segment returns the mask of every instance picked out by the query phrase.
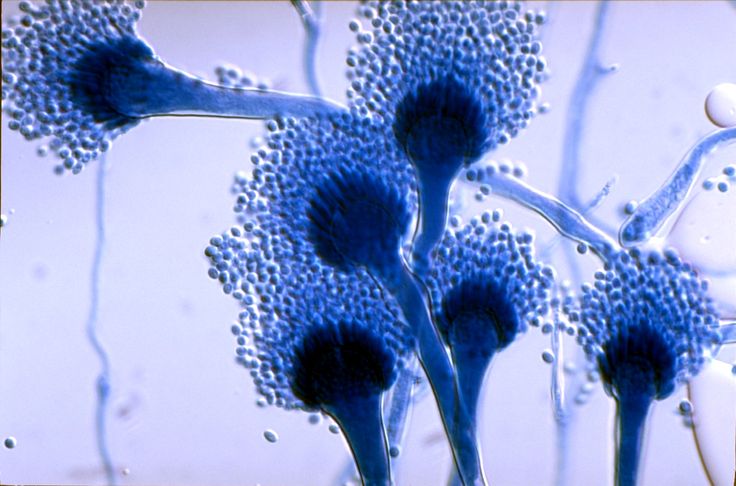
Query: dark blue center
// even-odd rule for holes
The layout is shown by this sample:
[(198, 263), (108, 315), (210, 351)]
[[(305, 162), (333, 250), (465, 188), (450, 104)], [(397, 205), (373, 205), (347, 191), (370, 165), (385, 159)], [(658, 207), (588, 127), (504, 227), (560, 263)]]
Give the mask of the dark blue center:
[(324, 260), (339, 267), (358, 265), (380, 272), (396, 264), (399, 253), (401, 239), (410, 221), (409, 209), (404, 196), (374, 175), (364, 172), (341, 170), (328, 176), (316, 190), (307, 211), (309, 222), (308, 238), (314, 244), (317, 254)]
[(395, 114), (394, 131), (398, 141), (418, 168), (442, 173), (451, 176), (463, 165), (470, 164), (479, 158), (488, 148), (490, 134), (487, 120), (481, 100), (462, 83), (449, 76), (420, 85), (406, 94), (398, 106)]

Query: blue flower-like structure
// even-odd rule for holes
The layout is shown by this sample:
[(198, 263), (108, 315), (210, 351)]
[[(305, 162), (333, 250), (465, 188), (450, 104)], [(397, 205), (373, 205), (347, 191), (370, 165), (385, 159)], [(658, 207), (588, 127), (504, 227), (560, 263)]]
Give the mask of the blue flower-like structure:
[(366, 116), (377, 117), (393, 128), (395, 142), (405, 151), (417, 170), (420, 202), (420, 227), (413, 245), (413, 268), (420, 276), (426, 273), (431, 250), (443, 234), (447, 215), (447, 199), (451, 185), (461, 167), (469, 165), (500, 144), (506, 143), (528, 125), (537, 110), (536, 104), (540, 94), (538, 83), (546, 77), (546, 60), (541, 56), (542, 46), (536, 37), (538, 26), (544, 22), (544, 16), (530, 11), (523, 13), (519, 2), (422, 2), (416, 1), (398, 2), (364, 2), (358, 12), (369, 26), (364, 32), (355, 20), (351, 26), (362, 46), (350, 52), (347, 60), (351, 85), (348, 95), (353, 109)]
[[(324, 412), (333, 417), (343, 430), (364, 483), (380, 485), (391, 484), (388, 456), (382, 423), (381, 400), (384, 392), (392, 385), (414, 347), (413, 339), (397, 308), (385, 300), (372, 279), (365, 274), (313, 274), (307, 283), (303, 276), (310, 274), (300, 261), (269, 260), (258, 250), (241, 249), (232, 259), (245, 265), (253, 277), (246, 280), (248, 289), (241, 302), (242, 308), (238, 323), (232, 329), (238, 341), (237, 360), (250, 371), (258, 390), (268, 403), (288, 409)], [(246, 238), (242, 235), (212, 242), (222, 248), (245, 247)], [(213, 260), (227, 254), (226, 249)]]
[(707, 282), (700, 279), (692, 267), (681, 260), (673, 250), (645, 252), (636, 248), (628, 252), (621, 251), (608, 261), (603, 271), (596, 272), (595, 283), (584, 285), (580, 312), (571, 312), (571, 320), (580, 322), (578, 339), (589, 358), (597, 364), (607, 393), (617, 401), (618, 443), (616, 481), (620, 486), (636, 484), (642, 437), (647, 415), (652, 403), (669, 397), (678, 386), (697, 374), (717, 349), (720, 343), (718, 314), (707, 292)]
[(63, 160), (57, 171), (68, 169), (77, 174), (90, 161), (109, 149), (111, 141), (135, 126), (143, 119), (154, 116), (181, 115), (216, 116), (263, 119), (281, 115), (308, 116), (318, 112), (342, 111), (342, 107), (321, 98), (248, 87), (211, 84), (165, 64), (137, 33), (135, 28), (145, 2), (138, 0), (132, 4), (119, 0), (104, 2), (51, 0), (39, 7), (27, 1), (19, 3), (23, 14), (15, 26), (12, 21), (4, 25), (2, 36), (3, 77), (2, 94), (4, 108), (11, 116), (9, 127), (20, 132), (28, 140), (50, 138), (49, 146), (40, 148), (39, 154), (51, 150)]
[[(458, 397), (457, 385), (450, 360), (431, 321), (423, 289), (404, 264), (402, 256), (403, 242), (410, 232), (417, 205), (413, 168), (389, 138), (384, 124), (360, 115), (344, 113), (299, 120), (288, 118), (268, 122), (270, 133), (265, 148), (257, 152), (251, 159), (255, 166), (252, 177), (237, 177), (234, 190), (238, 195), (235, 209), (245, 230), (256, 235), (259, 254), (273, 262), (298, 261), (302, 270), (289, 269), (306, 282), (337, 273), (348, 275), (371, 275), (386, 299), (395, 301), (409, 324), (417, 344), (418, 355), (433, 388), (462, 475), (471, 483), (482, 478), (473, 423)], [(247, 263), (238, 258), (240, 248), (229, 243), (239, 243), (222, 235), (213, 240), (205, 252), (213, 264), (209, 274), (223, 283), (225, 291), (240, 299), (249, 298), (248, 279), (256, 279), (249, 272)]]
[(500, 211), (486, 212), (460, 230), (447, 232), (435, 250), (427, 283), (432, 301), (434, 322), (451, 352), (461, 395), (471, 417), (476, 420), (478, 400), (484, 377), (494, 355), (508, 346), (526, 329), (529, 322), (537, 326), (549, 311), (554, 278), (552, 269), (535, 261), (532, 234), (527, 232), (515, 232), (508, 223), (499, 223)]

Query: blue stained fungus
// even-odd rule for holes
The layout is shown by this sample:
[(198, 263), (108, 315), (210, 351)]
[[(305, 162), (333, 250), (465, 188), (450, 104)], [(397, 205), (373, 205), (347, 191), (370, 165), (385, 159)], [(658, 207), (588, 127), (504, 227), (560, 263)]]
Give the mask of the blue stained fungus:
[(426, 273), (431, 251), (443, 233), (447, 215), (447, 200), (451, 185), (460, 167), (472, 163), (486, 152), (516, 136), (526, 126), (537, 111), (538, 85), (546, 76), (546, 62), (541, 55), (542, 44), (536, 39), (537, 28), (545, 18), (533, 12), (522, 13), (518, 2), (383, 2), (364, 2), (359, 12), (372, 28), (362, 31), (357, 21), (352, 27), (361, 46), (348, 55), (351, 108), (367, 116), (374, 116), (393, 126), (396, 141), (406, 152), (417, 170), (420, 202), (420, 226), (413, 243), (412, 267), (420, 276)]
[(706, 292), (707, 287), (690, 265), (682, 261), (673, 250), (646, 253), (637, 249), (629, 252), (620, 252), (610, 258), (602, 271), (596, 272), (594, 284), (584, 284), (579, 311), (571, 311), (571, 321), (580, 323), (578, 338), (589, 358), (597, 364), (606, 390), (617, 402), (618, 441), (616, 480), (618, 485), (635, 485), (637, 480), (639, 460), (647, 414), (652, 403), (670, 396), (677, 386), (698, 373), (720, 344), (719, 319), (713, 304)]
[(554, 277), (552, 269), (535, 262), (531, 233), (513, 231), (508, 223), (499, 224), (493, 221), (493, 215), (487, 212), (456, 232), (448, 231), (436, 249), (427, 283), (432, 299), (434, 321), (452, 355), (461, 396), (472, 418), (476, 420), (477, 403), (485, 373), (495, 353), (504, 349), (527, 327), (527, 322), (534, 317), (536, 322), (548, 312), (550, 294)]
[(405, 196), (369, 172), (349, 171), (343, 169), (328, 175), (318, 187), (307, 211), (310, 223), (307, 237), (315, 244), (318, 255), (325, 261), (339, 268), (357, 264), (365, 267), (377, 275), (387, 275), (395, 268), (401, 268), (399, 251), (402, 237), (406, 232), (412, 215)]
[[(355, 114), (344, 113), (301, 120), (289, 118), (268, 122), (270, 133), (264, 149), (258, 151), (251, 159), (255, 166), (252, 178), (236, 176), (236, 212), (240, 213), (244, 231), (255, 238), (250, 247), (276, 266), (279, 262), (293, 258), (305, 264), (299, 272), (292, 265), (288, 268), (306, 282), (316, 280), (322, 275), (341, 273), (363, 275), (367, 273), (378, 282), (387, 298), (394, 299), (410, 326), (417, 343), (417, 352), (437, 399), (444, 424), (461, 474), (467, 482), (480, 481), (482, 474), (472, 421), (459, 400), (451, 362), (431, 321), (424, 289), (401, 261), (401, 243), (409, 218), (416, 210), (415, 184), (412, 167), (387, 135), (390, 129), (380, 122)], [(247, 244), (230, 233), (213, 238), (205, 253), (211, 260), (210, 276), (223, 283), (223, 290), (239, 299), (248, 298), (251, 289), (248, 284), (260, 280), (239, 256)]]
[(620, 228), (619, 239), (622, 246), (631, 247), (645, 242), (655, 235), (656, 231), (681, 207), (683, 202), (695, 184), (702, 170), (708, 154), (714, 150), (727, 144), (733, 143), (736, 138), (736, 128), (725, 128), (711, 133), (702, 139), (690, 149), (673, 173), (658, 190), (636, 206), (629, 217)]
[(321, 409), (336, 419), (348, 440), (364, 485), (391, 485), (388, 457), (381, 416), (381, 396), (393, 383), (397, 376), (396, 356), (374, 329), (368, 328), (362, 323), (342, 321), (312, 326), (301, 341), (296, 345), (289, 374), (290, 385), (294, 393), (307, 407)]
[(110, 142), (139, 123), (144, 117), (172, 115), (190, 115), (263, 119), (281, 115), (308, 116), (318, 112), (342, 111), (343, 107), (326, 99), (268, 90), (214, 85), (171, 67), (158, 58), (151, 47), (138, 37), (135, 27), (145, 2), (138, 1), (131, 5), (124, 2), (74, 2), (52, 0), (39, 7), (25, 1), (22, 8), (26, 13), (19, 25), (4, 25), (2, 43), (3, 73), (3, 106), (12, 116), (9, 127), (20, 132), (28, 140), (50, 138), (49, 148), (64, 161), (56, 170), (70, 169), (76, 174), (90, 161), (109, 148)]

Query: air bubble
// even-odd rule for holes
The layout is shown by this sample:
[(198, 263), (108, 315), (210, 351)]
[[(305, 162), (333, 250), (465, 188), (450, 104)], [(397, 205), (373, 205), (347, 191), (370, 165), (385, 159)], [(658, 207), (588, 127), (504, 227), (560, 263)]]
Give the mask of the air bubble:
[(264, 438), (270, 443), (276, 443), (279, 439), (278, 434), (274, 431), (271, 429), (267, 429), (263, 434)]
[(732, 127), (736, 126), (736, 84), (730, 83), (723, 83), (714, 87), (708, 95), (705, 101), (705, 108), (706, 114), (710, 121), (715, 125), (722, 128)]

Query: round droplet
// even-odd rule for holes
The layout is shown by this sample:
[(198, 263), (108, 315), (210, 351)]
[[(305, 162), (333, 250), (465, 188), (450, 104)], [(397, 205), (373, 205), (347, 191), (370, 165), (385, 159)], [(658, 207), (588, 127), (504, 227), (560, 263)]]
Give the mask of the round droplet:
[(331, 424), (328, 428), (331, 433), (335, 434), (339, 434), (340, 432), (340, 430), (338, 426), (334, 424)]
[(711, 122), (717, 126), (723, 128), (736, 126), (736, 84), (730, 83), (723, 83), (714, 87), (708, 95), (705, 101), (705, 108), (706, 114)]
[(545, 363), (550, 364), (554, 362), (555, 358), (554, 354), (551, 350), (547, 349), (542, 352), (542, 359)]
[(15, 448), (17, 444), (17, 440), (14, 437), (10, 436), (11, 437), (7, 437), (4, 441), (4, 445), (7, 449), (11, 449)]
[(275, 443), (277, 442), (279, 438), (276, 432), (270, 429), (267, 429), (263, 434), (264, 438), (270, 443)]
[(690, 401), (686, 399), (682, 399), (679, 404), (678, 407), (680, 413), (684, 415), (688, 415), (692, 413), (693, 408), (691, 403)]
[(624, 208), (624, 210), (625, 214), (630, 215), (634, 213), (638, 206), (638, 202), (634, 200), (630, 200), (632, 201), (627, 202)]

